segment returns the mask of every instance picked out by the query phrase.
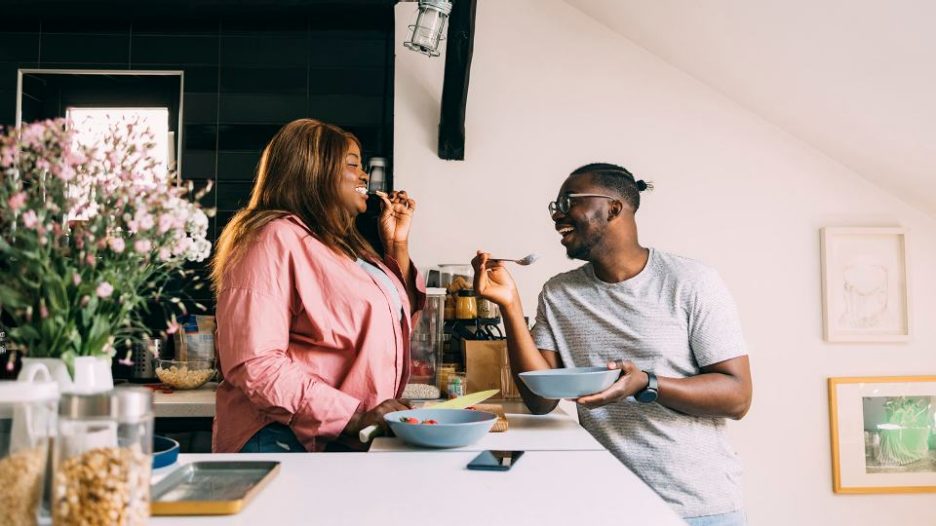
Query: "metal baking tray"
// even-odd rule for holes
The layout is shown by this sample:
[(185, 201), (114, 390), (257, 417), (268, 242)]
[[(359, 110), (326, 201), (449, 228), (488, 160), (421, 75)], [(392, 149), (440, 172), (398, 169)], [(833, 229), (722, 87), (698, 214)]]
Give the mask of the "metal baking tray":
[(280, 470), (280, 462), (272, 461), (203, 461), (190, 463), (175, 470), (151, 488), (151, 515), (223, 515), (239, 513), (243, 508)]

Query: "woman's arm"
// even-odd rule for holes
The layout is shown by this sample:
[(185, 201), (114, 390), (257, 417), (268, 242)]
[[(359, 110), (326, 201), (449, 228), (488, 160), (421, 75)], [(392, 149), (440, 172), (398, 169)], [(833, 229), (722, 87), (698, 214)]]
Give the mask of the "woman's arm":
[[(413, 269), (408, 250), (408, 238), (416, 205), (416, 201), (408, 196), (405, 191), (393, 191), (389, 195), (382, 192), (377, 193), (383, 203), (379, 223), (379, 234), (386, 251), (386, 256), (392, 260), (400, 273), (400, 277), (406, 290), (411, 309), (410, 313), (414, 314), (421, 310), (425, 292), (419, 288), (418, 273)], [(394, 265), (387, 265), (392, 269)]]

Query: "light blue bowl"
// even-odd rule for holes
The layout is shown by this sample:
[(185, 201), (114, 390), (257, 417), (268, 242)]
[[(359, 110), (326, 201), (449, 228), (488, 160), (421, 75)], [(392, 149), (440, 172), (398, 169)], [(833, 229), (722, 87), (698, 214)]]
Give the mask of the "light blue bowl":
[(176, 463), (180, 449), (180, 445), (177, 441), (167, 437), (158, 435), (154, 435), (154, 440), (152, 464), (153, 470)]
[(620, 376), (620, 370), (610, 370), (605, 367), (579, 367), (575, 368), (562, 368), (532, 371), (520, 373), (519, 376), (526, 386), (534, 393), (543, 398), (550, 399), (573, 399), (603, 391), (612, 385)]
[[(402, 440), (413, 445), (432, 448), (450, 448), (466, 446), (475, 442), (487, 434), (497, 420), (497, 416), (491, 413), (464, 409), (415, 409), (389, 413), (383, 416), (393, 433)], [(412, 417), (421, 421), (431, 419), (438, 420), (439, 424), (407, 424), (400, 420), (406, 417)]]

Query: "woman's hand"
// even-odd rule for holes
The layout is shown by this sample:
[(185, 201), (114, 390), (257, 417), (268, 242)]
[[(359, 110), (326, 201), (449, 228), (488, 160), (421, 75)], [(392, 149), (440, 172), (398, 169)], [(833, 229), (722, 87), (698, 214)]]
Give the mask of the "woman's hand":
[(376, 193), (384, 203), (379, 218), (379, 235), (385, 247), (389, 247), (408, 243), (408, 239), (413, 215), (416, 204), (415, 200), (408, 197), (405, 191), (395, 191), (388, 194), (378, 191)]
[(344, 434), (355, 435), (362, 429), (371, 425), (376, 425), (381, 428), (386, 428), (386, 423), (384, 419), (384, 415), (391, 412), (412, 409), (404, 400), (388, 399), (369, 411), (362, 413), (355, 413), (349, 421), (343, 431)]
[(495, 303), (503, 309), (519, 300), (516, 284), (509, 273), (501, 262), (489, 262), (490, 254), (479, 250), (476, 257), (472, 259), (472, 265), (474, 269), (474, 287), (476, 294)]

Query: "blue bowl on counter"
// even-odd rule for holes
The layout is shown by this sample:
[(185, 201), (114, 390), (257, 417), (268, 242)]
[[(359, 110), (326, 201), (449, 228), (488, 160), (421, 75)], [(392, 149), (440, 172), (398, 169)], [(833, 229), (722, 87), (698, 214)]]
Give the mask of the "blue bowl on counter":
[[(393, 433), (403, 441), (413, 445), (431, 448), (450, 448), (466, 446), (479, 440), (490, 431), (497, 419), (495, 414), (486, 412), (464, 409), (413, 409), (385, 414), (384, 418)], [(404, 419), (415, 419), (416, 423), (406, 423)], [(431, 420), (437, 423), (423, 423)]]
[(178, 442), (168, 437), (158, 435), (154, 435), (153, 456), (153, 469), (157, 469), (163, 467), (168, 466), (176, 462), (180, 451), (180, 446)]
[(617, 369), (607, 369), (607, 367), (580, 367), (576, 368), (561, 368), (532, 371), (520, 373), (519, 376), (524, 383), (534, 394), (547, 399), (572, 399), (601, 392), (608, 388), (619, 378), (621, 371)]

